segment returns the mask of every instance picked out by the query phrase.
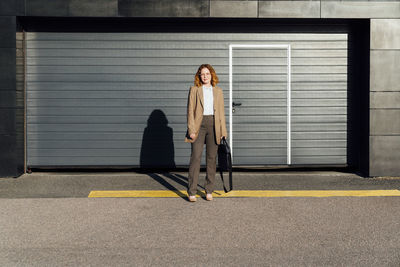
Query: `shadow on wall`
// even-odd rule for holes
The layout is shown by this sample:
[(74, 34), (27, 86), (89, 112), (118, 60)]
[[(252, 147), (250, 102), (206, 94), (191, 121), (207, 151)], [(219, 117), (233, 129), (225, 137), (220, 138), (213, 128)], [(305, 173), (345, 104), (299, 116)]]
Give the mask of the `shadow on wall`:
[(157, 167), (170, 168), (174, 168), (176, 167), (174, 159), (173, 129), (168, 126), (168, 121), (163, 111), (157, 109), (152, 111), (147, 121), (147, 126), (144, 131), (142, 141), (140, 156), (140, 167), (145, 168)]

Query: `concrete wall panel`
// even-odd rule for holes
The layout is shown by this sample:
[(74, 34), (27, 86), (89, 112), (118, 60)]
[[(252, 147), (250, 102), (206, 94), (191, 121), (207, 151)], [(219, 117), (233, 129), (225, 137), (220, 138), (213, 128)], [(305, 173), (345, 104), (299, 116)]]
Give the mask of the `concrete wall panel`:
[(371, 49), (400, 49), (400, 19), (371, 19)]
[(393, 1), (329, 1), (321, 0), (321, 17), (324, 18), (400, 18), (400, 3)]
[(400, 109), (371, 109), (370, 114), (370, 135), (400, 135)]
[(380, 108), (385, 109), (383, 108), (389, 109), (393, 108), (398, 109), (400, 109), (400, 91), (398, 92), (371, 92), (370, 97), (371, 95), (370, 102), (371, 108)]
[(14, 48), (0, 48), (0, 91), (3, 90), (15, 90), (16, 82), (16, 49)]
[(371, 91), (400, 91), (400, 50), (375, 50), (371, 51), (370, 66), (370, 81)]
[(400, 136), (370, 136), (370, 176), (399, 176), (400, 172)]
[(67, 0), (26, 0), (26, 15), (29, 16), (68, 16), (69, 12), (69, 1)]
[(209, 17), (209, 0), (177, 0), (173, 1), (153, 0), (119, 0), (119, 4), (118, 8), (119, 12), (119, 16), (136, 17)]
[(14, 90), (7, 91), (5, 90), (0, 90), (0, 108), (15, 108), (16, 106), (16, 91)]
[(212, 0), (210, 3), (210, 16), (213, 17), (258, 17), (258, 1), (250, 0), (252, 1), (220, 1)]
[(70, 0), (69, 11), (69, 16), (95, 16), (114, 17), (118, 15), (118, 0)]
[(259, 17), (272, 18), (320, 18), (320, 1), (267, 1), (259, 0)]
[(1, 131), (0, 134), (0, 145), (1, 149), (0, 158), (0, 177), (14, 177), (18, 176), (16, 162), (16, 137), (15, 135), (5, 134), (1, 134)]
[[(0, 127), (0, 134), (7, 134), (5, 135), (15, 134), (16, 130), (15, 129), (15, 123), (16, 113), (15, 115), (16, 110), (13, 108), (1, 108), (0, 111), (0, 122), (1, 120)], [(1, 155), (3, 152), (2, 148), (0, 152)]]
[(20, 16), (25, 15), (25, 1), (23, 0), (1, 0), (0, 3), (0, 15), (4, 15), (15, 16), (15, 15)]
[(0, 48), (15, 48), (16, 32), (16, 21), (15, 17), (9, 16), (0, 16)]

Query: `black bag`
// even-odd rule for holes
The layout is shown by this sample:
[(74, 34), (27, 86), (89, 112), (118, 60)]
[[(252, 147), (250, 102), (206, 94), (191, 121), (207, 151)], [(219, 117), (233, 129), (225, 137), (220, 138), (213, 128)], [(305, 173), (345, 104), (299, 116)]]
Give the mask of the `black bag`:
[[(221, 143), (218, 147), (218, 165), (223, 185), (225, 193), (229, 192), (233, 189), (232, 180), (232, 168), (231, 151), (229, 146), (225, 138), (222, 138)], [(223, 174), (224, 170), (229, 172), (229, 190), (226, 189), (224, 181)]]

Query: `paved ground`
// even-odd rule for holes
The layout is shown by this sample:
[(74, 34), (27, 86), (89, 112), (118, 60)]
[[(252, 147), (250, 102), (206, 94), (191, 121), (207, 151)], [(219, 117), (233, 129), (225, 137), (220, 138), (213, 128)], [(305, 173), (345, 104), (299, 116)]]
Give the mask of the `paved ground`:
[[(186, 173), (150, 173), (146, 174), (125, 172), (93, 173), (68, 173), (44, 172), (25, 175), (19, 178), (0, 179), (0, 266), (206, 266), (400, 266), (400, 197), (340, 197), (318, 198), (299, 197), (259, 198), (217, 198), (211, 202), (200, 199), (195, 203), (190, 203), (182, 198), (87, 198), (90, 190), (184, 190), (187, 183)], [(335, 190), (400, 189), (400, 179), (390, 178), (366, 179), (350, 173), (320, 171), (312, 172), (289, 172), (270, 171), (235, 173), (235, 189), (280, 190)], [(222, 188), (219, 182), (218, 189)]]
[(141, 198), (107, 199), (70, 198), (56, 199), (4, 199), (0, 201), (0, 266), (210, 266), (400, 266), (400, 197), (341, 198), (253, 198), (217, 199), (212, 202), (201, 200), (195, 203), (189, 203), (179, 198), (169, 199), (161, 198), (145, 199)]
[[(31, 174), (26, 174), (18, 178), (0, 178), (0, 198), (33, 198), (37, 197), (48, 198), (71, 197), (87, 197), (92, 190), (185, 190), (187, 186), (187, 172), (153, 173), (123, 172), (35, 172)], [(352, 173), (333, 171), (290, 171), (286, 172), (270, 170), (262, 172), (234, 172), (234, 189), (239, 190), (347, 190), (378, 189), (400, 189), (400, 179), (382, 178), (364, 178)], [(216, 180), (216, 189), (222, 190), (222, 184), (218, 174)], [(204, 183), (204, 172), (202, 172), (199, 181), (201, 190)]]

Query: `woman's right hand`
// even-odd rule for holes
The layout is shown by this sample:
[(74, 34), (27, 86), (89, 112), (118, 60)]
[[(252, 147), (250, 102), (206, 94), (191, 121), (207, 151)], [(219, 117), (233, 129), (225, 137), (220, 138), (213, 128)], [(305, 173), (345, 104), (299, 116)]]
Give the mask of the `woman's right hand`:
[(190, 138), (194, 140), (196, 136), (196, 134), (192, 133), (191, 135), (190, 133)]

